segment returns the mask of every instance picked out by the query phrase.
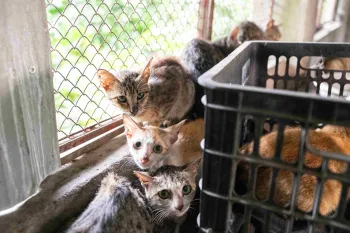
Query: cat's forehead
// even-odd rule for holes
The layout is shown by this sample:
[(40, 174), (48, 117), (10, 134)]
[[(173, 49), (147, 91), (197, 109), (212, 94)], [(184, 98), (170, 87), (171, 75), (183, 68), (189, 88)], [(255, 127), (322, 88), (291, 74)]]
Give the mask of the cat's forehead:
[(151, 175), (158, 184), (158, 185), (163, 186), (167, 186), (172, 187), (177, 185), (181, 185), (185, 183), (189, 183), (192, 179), (187, 172), (183, 171), (183, 169), (179, 167), (169, 166), (163, 166), (157, 170), (152, 173), (151, 171)]
[(120, 81), (125, 82), (123, 81), (130, 80), (135, 80), (139, 75), (139, 73), (134, 71), (126, 70), (122, 70), (118, 72), (117, 75)]
[(170, 173), (164, 173), (160, 175), (154, 177), (155, 181), (160, 189), (171, 189), (182, 188), (182, 186), (186, 183), (190, 183), (187, 174), (184, 172), (172, 172)]
[(157, 127), (151, 126), (147, 126), (143, 128), (145, 129), (139, 133), (138, 136), (144, 139), (144, 141), (150, 142), (154, 142), (163, 140), (167, 134), (167, 132)]
[(138, 75), (135, 73), (126, 72), (124, 75), (120, 74), (120, 78), (121, 84), (120, 82), (121, 87), (125, 88), (136, 87), (138, 83), (136, 79), (137, 79)]

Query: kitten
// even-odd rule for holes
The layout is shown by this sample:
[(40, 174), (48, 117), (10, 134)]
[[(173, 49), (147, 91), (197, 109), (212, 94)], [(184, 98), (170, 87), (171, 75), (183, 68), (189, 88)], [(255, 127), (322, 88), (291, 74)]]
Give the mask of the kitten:
[(271, 40), (276, 41), (280, 40), (281, 36), (278, 26), (274, 25), (274, 20), (270, 20), (267, 25), (265, 31), (264, 31), (258, 26), (253, 22), (249, 21), (246, 21), (242, 22), (231, 32), (230, 37), (231, 40), (235, 40), (240, 44), (244, 43), (245, 41), (256, 40)]
[[(323, 130), (309, 130), (308, 135), (309, 144), (318, 150), (332, 152), (336, 152), (350, 156), (350, 151), (349, 138), (346, 140), (330, 129), (322, 131)], [(337, 207), (340, 201), (340, 196), (342, 188), (341, 182), (333, 179), (328, 179), (324, 182), (322, 196), (320, 200), (319, 213), (324, 216), (331, 214)], [(317, 181), (317, 177), (307, 174), (303, 174), (300, 179), (296, 204), (297, 208), (304, 212), (308, 212), (312, 210)], [(286, 163), (295, 164), (298, 159), (299, 146), (301, 134), (301, 129), (287, 127), (284, 132), (282, 149), (281, 154), (281, 159)], [(281, 169), (279, 171), (275, 181), (276, 185), (275, 189), (274, 200), (277, 204), (283, 206), (289, 203), (291, 199), (293, 180), (293, 172)], [(257, 172), (257, 180), (255, 186), (255, 195), (260, 200), (264, 200), (268, 197), (269, 191), (268, 185), (270, 181), (271, 168), (265, 167), (260, 167)], [(259, 155), (265, 159), (271, 159), (275, 154), (277, 131), (272, 132), (260, 138)], [(304, 165), (309, 168), (320, 168), (323, 160), (321, 157), (306, 151), (304, 159)], [(330, 159), (328, 163), (328, 170), (333, 173), (340, 174), (345, 172), (348, 166), (346, 162)], [(243, 171), (239, 178), (246, 182), (249, 180), (249, 167), (247, 163), (242, 163)], [(243, 154), (250, 154), (253, 150), (253, 142), (244, 146), (241, 150)]]
[(123, 119), (129, 150), (136, 164), (142, 169), (147, 169), (155, 167), (159, 167), (166, 164), (178, 166), (181, 166), (197, 159), (201, 156), (200, 142), (204, 136), (204, 119), (198, 119), (185, 124), (185, 120), (184, 120), (177, 124), (167, 128), (161, 128), (153, 126), (141, 126), (129, 116), (123, 113)]
[(204, 88), (198, 84), (198, 77), (205, 73), (217, 64), (233, 51), (239, 46), (235, 41), (231, 41), (229, 36), (218, 39), (213, 42), (201, 39), (192, 39), (185, 47), (182, 53), (181, 57), (189, 71), (192, 79), (195, 85), (195, 103), (193, 107), (196, 116), (200, 118), (204, 118), (204, 106), (201, 101), (201, 99), (204, 95)]
[(195, 83), (197, 83), (198, 77), (210, 69), (217, 64), (239, 46), (236, 42), (236, 40), (231, 40), (230, 35), (219, 39), (212, 42), (206, 40), (200, 39), (193, 39), (187, 44), (182, 53), (182, 58), (184, 62), (188, 68)]
[(98, 70), (97, 74), (100, 81), (107, 94), (108, 98), (122, 111), (130, 115), (138, 122), (145, 122), (151, 125), (159, 126), (164, 123), (165, 126), (170, 125), (179, 121), (188, 113), (193, 104), (194, 100), (195, 90), (194, 85), (190, 78), (190, 74), (177, 58), (173, 57), (164, 57), (157, 59), (151, 59), (141, 73), (128, 71), (122, 71), (114, 75), (105, 70)]
[(317, 68), (331, 70), (329, 69), (336, 70), (350, 70), (350, 58), (344, 57), (329, 57), (327, 58), (323, 58), (319, 61), (318, 66), (319, 67)]
[[(323, 69), (324, 69), (323, 73), (327, 76), (329, 77), (330, 75), (330, 70), (341, 71), (350, 71), (350, 58), (344, 57), (328, 57), (326, 58), (322, 58), (316, 66), (316, 68)], [(349, 72), (345, 72), (345, 79), (341, 77), (343, 76), (342, 72), (333, 72), (333, 77), (336, 79), (342, 79), (338, 81), (342, 86), (343, 84), (343, 90), (342, 97), (346, 98), (348, 101), (350, 97), (350, 85), (346, 85), (348, 82), (344, 80), (350, 80), (350, 74)], [(328, 96), (328, 89), (331, 88), (331, 96), (340, 96), (340, 86), (330, 85), (326, 82), (322, 82), (320, 85), (320, 95), (323, 96)], [(315, 87), (316, 85), (317, 87), (317, 82), (313, 82)]]
[(158, 233), (175, 232), (176, 224), (184, 218), (190, 206), (195, 194), (196, 186), (195, 177), (199, 160), (184, 167), (164, 166), (154, 171), (146, 172), (134, 171), (142, 185), (141, 191), (134, 187), (135, 185), (125, 178), (112, 173), (108, 174), (102, 181), (101, 186), (95, 197), (86, 209), (67, 231), (67, 233), (150, 233)]

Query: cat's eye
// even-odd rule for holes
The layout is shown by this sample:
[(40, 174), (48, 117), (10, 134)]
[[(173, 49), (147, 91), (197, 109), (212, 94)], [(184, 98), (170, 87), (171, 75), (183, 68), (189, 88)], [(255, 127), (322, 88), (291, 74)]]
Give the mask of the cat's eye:
[(190, 185), (186, 185), (184, 186), (183, 187), (182, 192), (184, 195), (188, 195), (190, 192), (191, 194), (192, 188)]
[(162, 190), (158, 192), (158, 196), (162, 199), (167, 199), (171, 197), (171, 195), (169, 191), (167, 190)]
[(145, 94), (144, 92), (141, 92), (137, 94), (137, 99), (140, 100), (144, 98)]
[(117, 99), (120, 103), (125, 103), (127, 99), (126, 98), (125, 96), (118, 96)]
[(161, 145), (156, 145), (153, 147), (153, 151), (156, 153), (160, 153), (164, 150), (163, 149)]
[(142, 145), (142, 143), (141, 142), (138, 142), (134, 143), (133, 147), (136, 149), (140, 149)]

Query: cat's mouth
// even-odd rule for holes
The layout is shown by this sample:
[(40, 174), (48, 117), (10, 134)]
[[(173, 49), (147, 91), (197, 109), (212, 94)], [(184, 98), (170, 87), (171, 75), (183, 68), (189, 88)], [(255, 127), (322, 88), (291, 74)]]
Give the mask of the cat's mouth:
[(144, 164), (139, 161), (136, 162), (139, 168), (144, 169), (149, 169), (150, 167), (150, 163), (149, 162), (145, 164)]
[(177, 217), (181, 217), (185, 215), (187, 212), (190, 206), (185, 207), (187, 208), (180, 210), (182, 211), (177, 211), (179, 210), (174, 211), (174, 215)]

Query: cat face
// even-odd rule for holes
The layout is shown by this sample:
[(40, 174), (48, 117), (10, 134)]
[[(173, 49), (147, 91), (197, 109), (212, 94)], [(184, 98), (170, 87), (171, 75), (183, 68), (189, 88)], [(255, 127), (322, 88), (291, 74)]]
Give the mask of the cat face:
[(117, 107), (123, 112), (127, 113), (133, 116), (140, 115), (145, 110), (145, 106), (147, 102), (149, 94), (149, 90), (148, 81), (150, 74), (150, 66), (152, 59), (151, 59), (146, 66), (141, 74), (134, 72), (125, 70), (120, 72), (114, 76), (114, 75), (109, 72), (105, 70), (98, 70), (97, 74), (100, 81), (102, 85), (105, 90), (108, 97), (114, 104)]
[(131, 117), (126, 114), (123, 114), (123, 118), (124, 124), (129, 150), (136, 164), (142, 169), (148, 169), (155, 165), (160, 163), (169, 157), (173, 155), (170, 151), (170, 149), (177, 140), (179, 132), (181, 128), (185, 121), (179, 123), (165, 129), (160, 128), (152, 126), (147, 126), (143, 127), (134, 121)]
[(176, 219), (184, 215), (188, 210), (195, 195), (196, 185), (195, 180), (198, 164), (200, 163), (200, 159), (188, 165), (185, 169), (173, 166), (164, 166), (155, 171), (154, 173), (150, 172), (135, 172), (136, 176), (138, 177), (145, 189), (145, 193), (150, 205), (154, 212), (154, 216), (155, 220), (161, 220), (165, 218)]
[(274, 20), (270, 20), (267, 25), (266, 27), (266, 31), (265, 32), (268, 39), (276, 41), (280, 40), (281, 36), (280, 29), (279, 31), (279, 26), (274, 24)]

